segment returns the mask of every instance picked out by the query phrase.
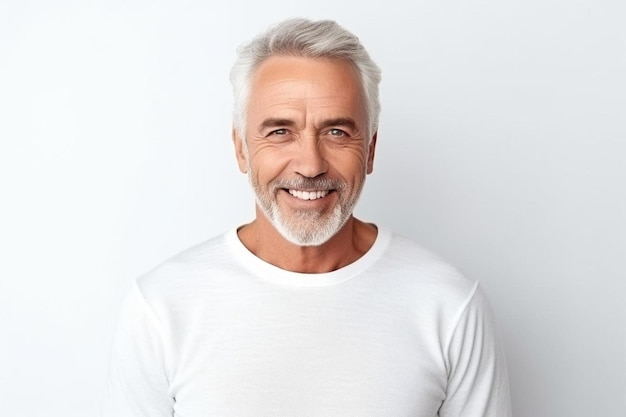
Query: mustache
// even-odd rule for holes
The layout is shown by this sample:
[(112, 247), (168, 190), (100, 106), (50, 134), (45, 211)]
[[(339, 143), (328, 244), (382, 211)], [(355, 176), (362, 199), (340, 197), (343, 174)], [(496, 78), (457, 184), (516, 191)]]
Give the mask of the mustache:
[(321, 190), (340, 190), (346, 187), (346, 184), (342, 181), (329, 178), (325, 176), (320, 176), (318, 177), (310, 178), (306, 177), (286, 178), (278, 179), (273, 182), (271, 187), (273, 191), (280, 189), (298, 189)]

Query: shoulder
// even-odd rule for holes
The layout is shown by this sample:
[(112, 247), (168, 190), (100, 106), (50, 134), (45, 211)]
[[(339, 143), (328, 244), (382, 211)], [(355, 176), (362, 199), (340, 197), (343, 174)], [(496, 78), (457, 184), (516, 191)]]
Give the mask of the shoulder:
[(397, 284), (423, 294), (428, 294), (437, 300), (443, 300), (457, 305), (462, 304), (468, 300), (476, 290), (478, 282), (474, 279), (467, 276), (445, 259), (429, 250), (412, 240), (398, 233), (391, 233), (391, 237), (386, 250), (377, 265), (381, 272), (391, 278)]
[(215, 275), (217, 271), (232, 268), (232, 259), (228, 244), (228, 235), (232, 232), (227, 233), (217, 236), (193, 246), (173, 256), (137, 278), (136, 283), (139, 290), (148, 301), (168, 295), (183, 295), (207, 282), (209, 278)]
[(398, 233), (393, 233), (385, 255), (385, 261), (392, 265), (394, 269), (410, 274), (417, 275), (424, 279), (449, 282), (453, 284), (473, 286), (474, 281), (468, 278), (456, 267), (439, 255), (429, 250), (412, 240)]

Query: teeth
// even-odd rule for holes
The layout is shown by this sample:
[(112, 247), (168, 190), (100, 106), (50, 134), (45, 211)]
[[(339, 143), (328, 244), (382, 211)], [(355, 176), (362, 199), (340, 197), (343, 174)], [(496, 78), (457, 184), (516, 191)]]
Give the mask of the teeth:
[(288, 192), (293, 196), (299, 199), (306, 200), (313, 200), (325, 197), (329, 192), (328, 190), (316, 191), (304, 191), (289, 189)]

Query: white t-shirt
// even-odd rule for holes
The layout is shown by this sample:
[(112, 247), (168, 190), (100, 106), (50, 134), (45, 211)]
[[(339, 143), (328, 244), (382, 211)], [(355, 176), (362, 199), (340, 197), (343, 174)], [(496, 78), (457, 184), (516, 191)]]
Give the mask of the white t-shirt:
[(285, 271), (259, 259), (243, 246), (234, 230), (177, 255), (136, 281), (122, 307), (112, 353), (110, 373), (103, 415), (107, 417), (143, 416), (218, 417), (358, 417), (511, 416), (505, 363), (490, 309), (477, 283), (460, 275), (457, 271), (417, 245), (380, 227), (377, 239), (369, 251), (354, 263), (330, 273), (306, 274)]

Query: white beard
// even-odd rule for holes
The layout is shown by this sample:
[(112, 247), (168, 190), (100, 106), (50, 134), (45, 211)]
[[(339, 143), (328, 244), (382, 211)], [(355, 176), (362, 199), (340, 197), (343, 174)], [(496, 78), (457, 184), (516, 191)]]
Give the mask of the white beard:
[[(261, 209), (266, 217), (277, 231), (288, 241), (299, 246), (319, 246), (325, 243), (337, 233), (346, 223), (352, 214), (361, 192), (365, 178), (365, 172), (363, 173), (359, 187), (349, 191), (347, 184), (343, 182), (326, 178), (309, 178), (301, 177), (289, 180), (277, 180), (268, 185), (269, 190), (262, 190), (248, 163), (248, 178), (256, 196), (257, 204)], [(297, 210), (292, 216), (288, 216), (282, 211), (276, 199), (277, 192), (283, 189), (305, 189), (303, 188), (321, 190), (330, 189), (339, 194), (337, 203), (330, 214), (319, 210)]]

